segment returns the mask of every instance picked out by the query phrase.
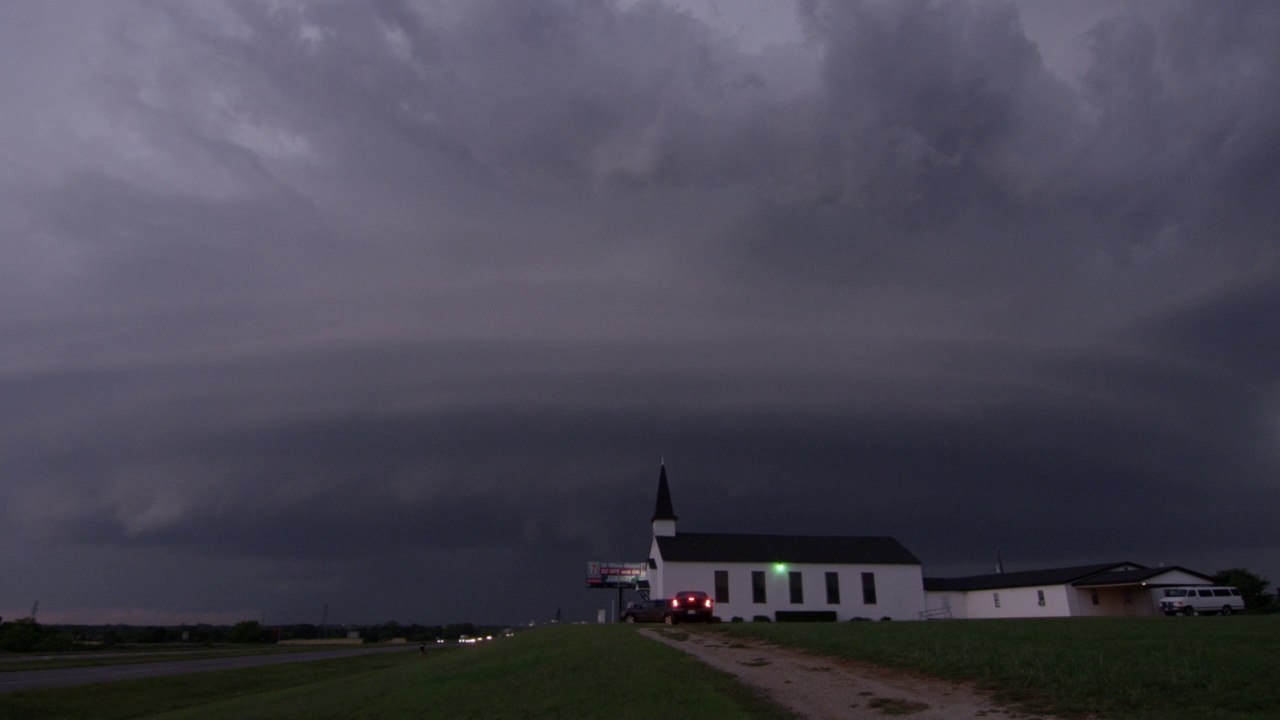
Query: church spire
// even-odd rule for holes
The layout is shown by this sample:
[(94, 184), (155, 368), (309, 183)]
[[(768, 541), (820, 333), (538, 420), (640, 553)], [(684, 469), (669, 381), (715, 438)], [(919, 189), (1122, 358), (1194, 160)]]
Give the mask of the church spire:
[(651, 521), (654, 527), (655, 535), (674, 535), (677, 516), (675, 515), (664, 464), (661, 466), (658, 489), (654, 514)]
[(665, 520), (678, 520), (676, 514), (675, 516), (664, 463), (661, 467), (657, 497), (654, 514), (650, 521)]

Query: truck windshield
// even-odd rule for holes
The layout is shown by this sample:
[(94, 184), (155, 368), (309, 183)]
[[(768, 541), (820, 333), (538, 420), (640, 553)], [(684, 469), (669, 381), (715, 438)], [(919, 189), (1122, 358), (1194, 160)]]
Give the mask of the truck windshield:
[(1165, 589), (1165, 597), (1187, 597), (1187, 590), (1179, 588), (1177, 589)]

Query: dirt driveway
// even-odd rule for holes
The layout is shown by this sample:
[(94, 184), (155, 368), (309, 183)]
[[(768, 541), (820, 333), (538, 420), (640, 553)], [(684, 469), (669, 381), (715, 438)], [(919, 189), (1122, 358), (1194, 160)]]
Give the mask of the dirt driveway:
[(1027, 715), (995, 704), (988, 698), (966, 685), (922, 677), (869, 665), (812, 655), (755, 641), (726, 638), (715, 633), (664, 628), (640, 630), (642, 634), (691, 654), (708, 664), (760, 689), (776, 702), (811, 720), (852, 720), (907, 715), (915, 720), (966, 718), (1047, 718), (1043, 715)]

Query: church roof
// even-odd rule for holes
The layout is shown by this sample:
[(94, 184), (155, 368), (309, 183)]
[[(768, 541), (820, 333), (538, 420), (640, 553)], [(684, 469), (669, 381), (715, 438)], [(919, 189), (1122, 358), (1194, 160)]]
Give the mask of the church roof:
[(897, 540), (890, 537), (855, 537), (689, 533), (678, 533), (673, 536), (655, 538), (664, 561), (690, 562), (793, 563), (816, 564), (896, 564), (921, 565), (920, 561)]
[(650, 522), (660, 520), (677, 520), (674, 510), (665, 469), (665, 463), (661, 466), (658, 490), (654, 514)]
[(1105, 573), (1110, 574), (1125, 572), (1125, 568), (1146, 569), (1134, 563), (1121, 562), (1102, 564), (993, 574), (952, 578), (923, 578), (926, 591), (965, 591), (1034, 586), (1059, 585), (1078, 582), (1097, 577)]

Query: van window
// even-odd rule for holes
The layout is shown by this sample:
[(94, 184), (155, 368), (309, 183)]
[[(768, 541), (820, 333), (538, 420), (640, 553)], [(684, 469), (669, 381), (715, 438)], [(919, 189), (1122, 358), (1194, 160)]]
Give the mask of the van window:
[(1185, 597), (1187, 593), (1187, 590), (1182, 588), (1175, 588), (1171, 589), (1165, 589), (1165, 597)]
[(1223, 588), (1217, 588), (1212, 591), (1215, 597), (1230, 597), (1231, 593), (1229, 589)]
[(1205, 589), (1197, 590), (1199, 597), (1212, 597), (1213, 595), (1212, 591)]
[(1232, 588), (1231, 587), (1230, 592), (1232, 596), (1240, 596), (1241, 592), (1237, 589), (1236, 588)]

